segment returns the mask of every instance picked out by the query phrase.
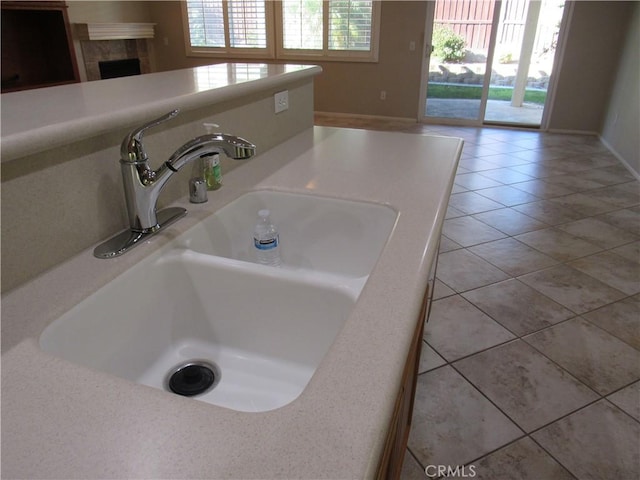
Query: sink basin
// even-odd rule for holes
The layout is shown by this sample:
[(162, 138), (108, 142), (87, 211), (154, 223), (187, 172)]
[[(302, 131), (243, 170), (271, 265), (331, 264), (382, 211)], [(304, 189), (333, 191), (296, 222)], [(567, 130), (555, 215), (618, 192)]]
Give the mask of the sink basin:
[[(187, 393), (205, 377), (214, 382), (210, 388), (199, 389), (191, 398), (245, 412), (267, 411), (287, 405), (301, 394), (346, 321), (395, 224), (397, 213), (383, 205), (272, 191), (253, 191), (239, 197), (112, 281), (49, 325), (40, 336), (40, 345), (43, 350), (67, 360), (141, 384), (175, 393), (175, 371)], [(269, 208), (280, 232), (283, 266), (277, 268), (253, 263), (252, 238), (258, 210)], [(204, 372), (191, 370), (191, 362), (210, 368)]]
[(219, 381), (213, 389), (193, 398), (236, 410), (250, 412), (271, 410), (288, 404), (300, 395), (340, 330), (356, 301), (350, 291), (277, 269), (256, 268), (253, 264), (229, 261), (184, 250), (174, 250), (145, 260), (111, 282), (48, 326), (39, 339), (43, 350), (73, 362), (138, 383), (166, 390), (167, 376), (175, 367), (193, 360), (204, 360), (217, 366), (220, 371)]
[(326, 273), (351, 278), (361, 278), (369, 275), (388, 239), (397, 219), (397, 212), (388, 206), (363, 202), (275, 191), (262, 190), (247, 193), (225, 206), (183, 235), (179, 245), (198, 252), (251, 262), (255, 261), (253, 246), (253, 229), (258, 219), (259, 209), (270, 209), (272, 222), (277, 226), (280, 238), (281, 256), (284, 268)]

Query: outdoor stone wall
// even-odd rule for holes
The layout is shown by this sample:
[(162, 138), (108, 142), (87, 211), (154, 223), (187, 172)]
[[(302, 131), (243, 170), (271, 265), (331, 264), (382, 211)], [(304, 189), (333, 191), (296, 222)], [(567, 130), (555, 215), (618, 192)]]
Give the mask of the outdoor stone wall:
[[(486, 64), (446, 64), (438, 63), (430, 65), (429, 78), (429, 82), (440, 83), (469, 84), (467, 85), (483, 85), (484, 77), (483, 71)], [(504, 64), (499, 71), (493, 69), (491, 73), (491, 81), (492, 85), (513, 87), (515, 83), (516, 71), (517, 65)], [(545, 72), (539, 71), (537, 76), (528, 76), (527, 88), (547, 89), (549, 82), (549, 75)]]

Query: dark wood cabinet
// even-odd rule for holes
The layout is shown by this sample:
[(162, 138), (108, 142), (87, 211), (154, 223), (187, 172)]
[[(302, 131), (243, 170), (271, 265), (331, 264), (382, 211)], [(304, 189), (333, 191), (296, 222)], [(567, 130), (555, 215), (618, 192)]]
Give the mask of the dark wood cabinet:
[(402, 382), (397, 397), (393, 416), (387, 436), (385, 449), (378, 469), (377, 480), (394, 480), (399, 479), (410, 432), (414, 399), (416, 389), (419, 363), (422, 349), (424, 326), (431, 299), (431, 288), (428, 288), (424, 298), (422, 309), (418, 318), (416, 327), (402, 377)]
[(72, 40), (65, 2), (55, 1), (1, 1), (1, 7), (2, 93), (7, 92), (70, 83), (79, 82), (79, 75)]
[(437, 264), (437, 257), (433, 263), (428, 278), (428, 285), (423, 300), (421, 310), (416, 322), (416, 326), (402, 376), (401, 386), (396, 399), (394, 412), (386, 440), (385, 448), (380, 463), (377, 474), (377, 480), (396, 480), (400, 478), (411, 426), (420, 359), (423, 343), (423, 337), (425, 325), (428, 321), (432, 304)]

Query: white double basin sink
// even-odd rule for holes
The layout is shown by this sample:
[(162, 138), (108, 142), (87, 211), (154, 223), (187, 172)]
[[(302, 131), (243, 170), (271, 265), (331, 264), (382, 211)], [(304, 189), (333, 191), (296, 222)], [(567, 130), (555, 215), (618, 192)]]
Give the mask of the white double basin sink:
[[(213, 387), (190, 398), (244, 412), (268, 411), (289, 404), (301, 394), (346, 321), (395, 226), (398, 213), (386, 205), (269, 190), (257, 190), (242, 195), (119, 276), (49, 325), (40, 336), (40, 346), (45, 351), (69, 361), (137, 383), (165, 390), (173, 396), (168, 384), (171, 373), (184, 365), (200, 362), (214, 367), (216, 379)], [(258, 210), (268, 208), (280, 234), (282, 267), (271, 267), (255, 263), (252, 247), (252, 235)], [(193, 375), (183, 378), (187, 383), (199, 381)]]

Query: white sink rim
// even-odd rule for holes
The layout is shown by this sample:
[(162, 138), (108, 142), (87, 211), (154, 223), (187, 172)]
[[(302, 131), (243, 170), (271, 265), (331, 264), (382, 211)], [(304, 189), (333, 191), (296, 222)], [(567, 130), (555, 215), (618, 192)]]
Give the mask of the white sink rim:
[[(368, 278), (394, 231), (398, 218), (398, 211), (390, 205), (366, 201), (271, 189), (255, 189), (246, 192), (220, 208), (176, 239), (178, 246), (207, 254), (248, 262), (255, 262), (251, 245), (252, 234), (259, 210), (265, 208), (270, 210), (272, 220), (279, 229), (283, 268), (301, 271), (321, 272), (347, 278)], [(315, 224), (305, 223), (305, 214), (318, 212), (324, 217), (315, 220)]]
[[(165, 390), (165, 373), (181, 363), (194, 360), (213, 361), (222, 371), (221, 383), (209, 392), (192, 398), (243, 412), (267, 411), (287, 405), (301, 394), (344, 325), (356, 302), (352, 289), (347, 286), (326, 284), (326, 279), (301, 279), (293, 272), (282, 272), (256, 265), (174, 249), (163, 254), (158, 252), (128, 270), (47, 326), (39, 338), (40, 348), (46, 352), (74, 363), (137, 383)], [(222, 342), (218, 345), (206, 340), (207, 326), (195, 325), (196, 332), (174, 339), (170, 319), (164, 318), (162, 324), (158, 325), (158, 317), (142, 317), (144, 309), (132, 323), (113, 314), (128, 312), (129, 302), (122, 297), (131, 285), (140, 285), (150, 272), (157, 273), (163, 270), (169, 275), (144, 284), (131, 295), (137, 300), (157, 299), (159, 284), (165, 282), (168, 288), (173, 284), (181, 261), (184, 267), (203, 270), (200, 274), (224, 275), (228, 287), (232, 277), (234, 289), (237, 284), (261, 280), (277, 283), (276, 287), (286, 286), (291, 293), (288, 304), (283, 304), (281, 298), (266, 298), (271, 310), (289, 308), (282, 317), (286, 328), (269, 330), (267, 322), (279, 322), (278, 318), (250, 318), (251, 332), (245, 335), (245, 342), (257, 341), (250, 347), (237, 344), (239, 332), (234, 332), (230, 319), (223, 329), (228, 338), (236, 334), (235, 344)], [(218, 301), (234, 301), (220, 289), (212, 292), (187, 292), (202, 295), (200, 307), (213, 309)], [(304, 305), (290, 303), (307, 299), (317, 306), (306, 316), (299, 314), (294, 318), (305, 320), (299, 325), (290, 324), (296, 311), (302, 311)], [(257, 384), (248, 389), (235, 383), (223, 390), (230, 371)], [(190, 303), (180, 301), (157, 305), (157, 310), (189, 308)], [(274, 374), (264, 375), (264, 379), (249, 374), (257, 365), (269, 366)], [(240, 297), (232, 307), (254, 314), (251, 303)], [(266, 339), (275, 344), (261, 353), (259, 347)], [(142, 336), (147, 343), (150, 337), (157, 337), (142, 349), (139, 340)], [(122, 301), (113, 307), (114, 296)], [(324, 320), (331, 322), (330, 328), (325, 328)], [(82, 328), (91, 330), (83, 336)], [(327, 306), (333, 310), (325, 315)], [(280, 390), (273, 392), (274, 383)], [(81, 345), (77, 338), (85, 339)]]

